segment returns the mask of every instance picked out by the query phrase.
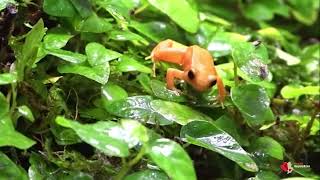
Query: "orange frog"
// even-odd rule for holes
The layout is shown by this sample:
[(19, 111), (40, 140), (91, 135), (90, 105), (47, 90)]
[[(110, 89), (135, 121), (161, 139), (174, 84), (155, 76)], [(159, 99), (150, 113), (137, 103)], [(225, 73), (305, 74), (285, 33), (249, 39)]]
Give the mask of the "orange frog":
[(190, 46), (186, 46), (172, 40), (168, 39), (159, 43), (152, 51), (151, 55), (148, 57), (151, 57), (154, 63), (153, 70), (155, 74), (155, 63), (159, 61), (164, 61), (172, 63), (179, 64), (182, 68), (182, 70), (172, 68), (168, 68), (166, 78), (167, 84), (167, 88), (172, 90), (176, 90), (174, 83), (175, 78), (183, 80), (190, 84), (197, 90), (201, 92), (207, 90), (216, 84), (217, 84), (218, 91), (219, 95), (218, 100), (222, 103), (226, 94), (223, 83), (216, 70), (214, 65), (212, 56), (207, 50), (200, 47), (196, 45)]

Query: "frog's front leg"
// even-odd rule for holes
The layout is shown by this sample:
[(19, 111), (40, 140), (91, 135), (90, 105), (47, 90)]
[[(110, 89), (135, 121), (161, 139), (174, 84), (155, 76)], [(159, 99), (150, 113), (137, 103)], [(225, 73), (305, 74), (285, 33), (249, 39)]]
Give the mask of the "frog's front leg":
[(220, 102), (222, 105), (223, 107), (223, 102), (226, 95), (226, 92), (222, 81), (220, 77), (218, 75), (217, 78), (217, 85), (219, 97), (218, 98)]
[(167, 88), (173, 90), (178, 91), (175, 86), (174, 83), (175, 78), (180, 79), (184, 79), (184, 72), (176, 69), (170, 68), (168, 68), (166, 78), (167, 84)]

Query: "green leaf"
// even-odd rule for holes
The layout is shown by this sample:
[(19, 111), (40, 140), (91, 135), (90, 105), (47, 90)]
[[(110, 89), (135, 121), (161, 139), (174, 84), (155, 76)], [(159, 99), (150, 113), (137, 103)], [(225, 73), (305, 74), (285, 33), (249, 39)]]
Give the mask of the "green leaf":
[(184, 102), (186, 101), (186, 97), (180, 94), (179, 93), (178, 95), (176, 91), (167, 89), (165, 83), (162, 82), (157, 80), (151, 80), (151, 87), (153, 92), (155, 96), (161, 99), (172, 101), (179, 102)]
[(149, 43), (146, 39), (139, 35), (128, 30), (124, 31), (126, 30), (119, 31), (121, 30), (114, 30), (109, 33), (109, 38), (114, 40), (121, 41), (139, 41), (145, 45), (148, 45)]
[(0, 125), (1, 123), (0, 130), (1, 134), (0, 143), (0, 147), (5, 146), (13, 146), (20, 149), (27, 149), (35, 144), (35, 142), (16, 131), (15, 132), (14, 126), (11, 119), (9, 115), (9, 105), (4, 96), (0, 91)]
[(129, 56), (128, 56), (125, 55), (120, 58), (120, 62), (118, 63), (116, 67), (118, 71), (123, 72), (138, 71), (143, 73), (147, 73), (151, 74), (152, 72), (151, 68), (148, 67), (142, 64), (138, 61)]
[(21, 56), (17, 56), (18, 61), (17, 62), (16, 67), (18, 78), (19, 81), (23, 81), (24, 75), (26, 68), (31, 69), (31, 68), (34, 64), (37, 58), (38, 50), (40, 46), (41, 42), (42, 39), (45, 34), (46, 30), (44, 27), (44, 24), (42, 19), (40, 19), (27, 34), (25, 40), (24, 44), (22, 46), (21, 52)]
[(262, 171), (258, 172), (254, 178), (254, 180), (264, 180), (268, 179), (272, 180), (270, 179), (275, 180), (280, 180), (279, 176), (278, 176), (274, 173), (271, 171)]
[(151, 170), (147, 169), (149, 170), (145, 170), (133, 173), (125, 177), (124, 180), (169, 180), (168, 176), (164, 173), (161, 171), (155, 170)]
[(56, 123), (62, 126), (70, 128), (74, 130), (83, 141), (91, 145), (106, 154), (110, 156), (125, 157), (129, 155), (129, 149), (128, 145), (124, 140), (124, 132), (118, 124), (114, 122), (110, 121), (100, 121), (94, 124), (81, 124), (75, 121), (69, 120), (60, 116), (56, 118)]
[(104, 64), (109, 61), (115, 59), (116, 59), (122, 56), (120, 53), (107, 49), (101, 44), (93, 42), (88, 44), (87, 43), (85, 50), (88, 57), (88, 61), (91, 66), (94, 66)]
[[(136, 138), (140, 142), (147, 143), (149, 139), (148, 135), (147, 128), (142, 125), (138, 122), (134, 120), (128, 120), (125, 119), (121, 120), (121, 125), (124, 131), (130, 136), (133, 141), (136, 141), (132, 139)], [(135, 145), (135, 143), (132, 144)]]
[(133, 28), (145, 36), (156, 42), (159, 42), (165, 39), (169, 39), (180, 40), (181, 38), (180, 34), (177, 29), (177, 28), (170, 24), (163, 22), (159, 21), (155, 21), (149, 22), (144, 23), (136, 21), (131, 21), (129, 26)]
[(122, 117), (123, 118), (127, 118), (134, 119), (153, 124), (165, 125), (172, 124), (172, 121), (167, 119), (160, 115), (156, 114), (157, 110), (152, 109), (150, 104), (152, 100), (153, 99), (149, 96), (132, 96), (134, 97), (129, 97), (125, 99), (121, 99), (116, 101), (112, 101), (111, 103), (106, 103), (104, 104), (104, 108), (110, 113), (116, 116)]
[(250, 43), (246, 42), (240, 42), (236, 43), (233, 43), (232, 52), (232, 56), (235, 63), (245, 75), (246, 75), (252, 80), (256, 82), (256, 81), (260, 81), (265, 79), (268, 77), (269, 73), (267, 65), (270, 61), (268, 57), (268, 55), (267, 50), (265, 46), (261, 45), (260, 44), (258, 48), (256, 48)]
[(149, 3), (159, 10), (167, 15), (181, 27), (187, 31), (191, 33), (193, 33), (197, 32), (199, 26), (199, 22), (200, 22), (198, 14), (198, 10), (192, 7), (188, 0), (184, 0), (148, 0)]
[(85, 19), (85, 20), (79, 17), (75, 17), (74, 21), (73, 19), (73, 24), (76, 31), (82, 32), (101, 33), (107, 32), (111, 30), (112, 29), (112, 25), (107, 18), (102, 18), (96, 15), (97, 14), (92, 14), (92, 15)]
[(75, 10), (73, 5), (72, 4), (69, 0), (44, 0), (43, 5), (43, 10), (48, 14), (53, 16), (64, 17), (72, 17), (76, 15), (76, 10)]
[(83, 18), (85, 18), (91, 15), (92, 15), (93, 11), (92, 12), (91, 1), (89, 0), (70, 0), (73, 5), (77, 11), (79, 15)]
[(16, 109), (18, 109), (18, 113), (20, 114), (27, 119), (32, 122), (34, 122), (34, 120), (35, 120), (31, 110), (30, 110), (28, 106), (24, 105), (22, 106), (20, 106)]
[(110, 103), (108, 102), (124, 99), (126, 99), (128, 96), (127, 92), (121, 87), (115, 84), (109, 83), (108, 83), (102, 87), (101, 88), (101, 92), (103, 101), (106, 101), (103, 103)]
[(154, 162), (173, 180), (184, 180), (186, 179), (191, 180), (195, 180), (196, 176), (194, 168), (192, 162), (190, 158), (183, 148), (178, 144), (175, 142), (168, 139), (160, 138), (162, 139), (158, 139), (148, 145), (148, 155), (151, 159)]
[[(7, 155), (0, 151), (0, 179), (15, 179), (24, 180), (28, 180), (28, 178), (27, 174), (22, 167), (18, 166), (7, 157)], [(1, 138), (3, 138), (2, 136)]]
[(15, 73), (2, 73), (4, 74), (0, 74), (0, 85), (4, 85), (14, 83), (18, 82), (17, 81), (17, 74)]
[(251, 146), (252, 150), (256, 153), (258, 152), (266, 154), (270, 156), (279, 160), (283, 160), (283, 155), (285, 151), (285, 149), (276, 141), (270, 137), (264, 136), (266, 137), (260, 137), (253, 142)]
[(11, 146), (15, 147), (19, 149), (27, 149), (34, 145), (36, 142), (28, 138), (15, 130), (9, 115), (5, 115), (5, 116), (0, 117), (0, 124), (1, 122), (0, 130), (1, 134), (0, 143), (0, 147), (7, 146)]
[(210, 121), (212, 119), (211, 118), (187, 106), (179, 104), (174, 102), (159, 100), (153, 100), (150, 105), (158, 114), (169, 121), (172, 121), (177, 123), (181, 125), (185, 125), (189, 122), (196, 120), (206, 120)]
[[(291, 114), (293, 115), (288, 114), (280, 116), (280, 121), (297, 121), (299, 124), (300, 130), (303, 131), (308, 125), (308, 124), (312, 117), (309, 115), (297, 115)], [(318, 118), (316, 118), (312, 125), (310, 132), (310, 135), (315, 135), (319, 132), (320, 128), (320, 119)]]
[(237, 163), (241, 167), (245, 170), (255, 172), (259, 170), (255, 162), (251, 158), (249, 154), (236, 142), (234, 138), (225, 132), (218, 128), (213, 124), (209, 122), (203, 121), (193, 121), (182, 127), (180, 134), (181, 137), (187, 142), (216, 152)]
[(85, 55), (69, 51), (60, 49), (46, 49), (46, 52), (51, 55), (58, 57), (66, 61), (73, 63), (81, 63), (85, 61), (86, 61), (87, 57)]
[(65, 46), (69, 40), (70, 39), (74, 36), (66, 33), (58, 33), (52, 32), (54, 33), (49, 33), (45, 36), (43, 40), (43, 44), (45, 49), (59, 49)]
[(245, 119), (249, 126), (260, 126), (264, 124), (265, 123), (269, 123), (273, 121), (274, 121), (274, 116), (269, 106), (270, 104), (270, 100), (264, 88), (263, 88), (258, 85), (253, 84), (249, 84), (247, 85), (242, 85), (235, 87), (231, 89), (231, 97), (234, 103), (240, 111)]
[(278, 48), (276, 48), (276, 54), (280, 59), (284, 60), (287, 64), (288, 65), (290, 66), (299, 64), (301, 61), (300, 59), (282, 50)]
[(288, 2), (293, 8), (292, 7), (292, 12), (295, 18), (300, 22), (305, 24), (306, 25), (311, 25), (316, 22), (318, 15), (319, 11), (319, 7), (320, 1), (318, 0), (303, 0), (305, 1), (297, 0), (288, 0)]
[(61, 73), (69, 73), (78, 74), (84, 76), (97, 82), (103, 85), (107, 83), (109, 78), (110, 70), (109, 63), (107, 62), (104, 64), (99, 65), (92, 67), (91, 67), (81, 64), (74, 64), (62, 65), (58, 66), (58, 71)]
[(293, 98), (297, 98), (301, 96), (302, 95), (319, 95), (320, 93), (320, 86), (307, 86), (291, 85), (285, 85), (281, 90), (281, 92), (280, 92), (283, 97), (287, 99)]

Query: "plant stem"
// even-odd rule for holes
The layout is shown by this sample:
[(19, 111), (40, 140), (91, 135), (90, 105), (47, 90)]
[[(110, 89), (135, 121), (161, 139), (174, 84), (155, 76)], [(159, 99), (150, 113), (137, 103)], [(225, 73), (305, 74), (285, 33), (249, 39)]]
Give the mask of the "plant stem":
[(238, 85), (239, 81), (237, 73), (237, 67), (234, 63), (234, 78), (235, 86), (237, 86)]
[(136, 156), (136, 157), (132, 159), (132, 160), (125, 164), (123, 166), (116, 177), (115, 176), (115, 180), (122, 180), (124, 177), (132, 167), (133, 166), (138, 163), (145, 153), (146, 149), (143, 145), (140, 150)]
[(16, 99), (17, 95), (16, 88), (16, 84), (14, 83), (12, 83), (11, 86), (12, 97), (11, 102), (11, 106), (10, 111), (11, 115), (12, 115), (16, 107)]

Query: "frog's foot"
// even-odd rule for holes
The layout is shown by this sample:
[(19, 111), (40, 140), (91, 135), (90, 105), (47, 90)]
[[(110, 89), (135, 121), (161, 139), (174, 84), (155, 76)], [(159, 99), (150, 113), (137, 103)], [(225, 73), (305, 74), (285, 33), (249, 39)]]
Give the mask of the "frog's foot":
[(176, 96), (180, 96), (182, 93), (183, 92), (179, 89), (175, 88), (171, 89), (170, 89)]

